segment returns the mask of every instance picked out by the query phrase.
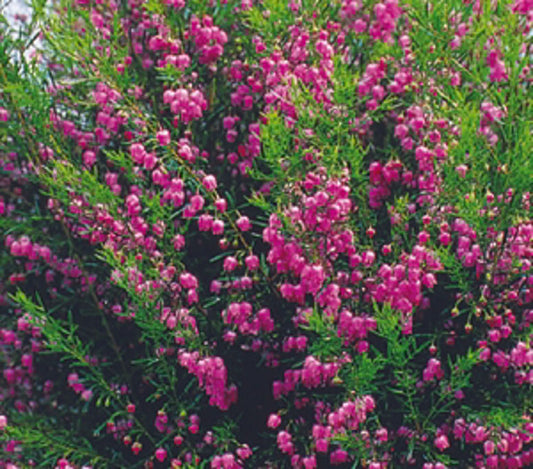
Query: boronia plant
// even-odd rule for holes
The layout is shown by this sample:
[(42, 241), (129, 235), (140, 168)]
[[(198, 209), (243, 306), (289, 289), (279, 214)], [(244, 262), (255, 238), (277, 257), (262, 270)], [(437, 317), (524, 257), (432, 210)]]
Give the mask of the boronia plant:
[(533, 468), (533, 225), (531, 193), (533, 189), (532, 2), (528, 0), (33, 0), (30, 16), (0, 16), (0, 467), (5, 468), (404, 468)]

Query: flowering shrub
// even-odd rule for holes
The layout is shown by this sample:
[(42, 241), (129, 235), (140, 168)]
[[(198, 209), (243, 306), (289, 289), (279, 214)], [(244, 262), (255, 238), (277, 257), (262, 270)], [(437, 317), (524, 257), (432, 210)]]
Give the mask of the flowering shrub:
[(531, 36), (533, 6), (529, 0), (493, 2), (463, 1), (192, 0), (64, 1), (33, 3), (32, 17), (0, 22), (0, 272), (0, 467), (295, 468), (349, 467), (442, 469), (447, 467), (516, 468), (533, 466), (532, 370), (533, 274), (532, 161)]

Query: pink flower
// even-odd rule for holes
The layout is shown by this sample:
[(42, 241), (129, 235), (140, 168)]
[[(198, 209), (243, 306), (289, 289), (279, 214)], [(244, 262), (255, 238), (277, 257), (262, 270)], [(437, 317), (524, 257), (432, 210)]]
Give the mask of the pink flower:
[(380, 442), (386, 442), (388, 439), (388, 432), (386, 428), (383, 427), (376, 430), (375, 435), (376, 439)]
[(217, 181), (214, 175), (208, 175), (204, 177), (202, 182), (205, 189), (210, 192), (214, 191), (217, 187)]
[(325, 273), (323, 267), (320, 265), (316, 264), (314, 265), (307, 265), (302, 269), (301, 274), (301, 283), (302, 287), (304, 287), (306, 291), (314, 295), (316, 295), (322, 286), (325, 279)]
[(446, 232), (442, 232), (439, 236), (438, 239), (441, 244), (445, 246), (449, 245), (451, 242), (451, 236), (450, 234)]
[(420, 244), (424, 244), (428, 242), (430, 238), (430, 235), (426, 230), (422, 231), (418, 234), (418, 239)]
[(286, 431), (280, 431), (277, 436), (277, 440), (278, 448), (283, 452), (290, 455), (294, 452), (294, 446), (292, 442), (292, 438), (291, 434)]
[(224, 223), (222, 220), (216, 219), (213, 221), (212, 228), (212, 233), (215, 235), (222, 235), (224, 232)]
[(93, 393), (92, 391), (87, 389), (88, 390), (84, 390), (81, 395), (81, 398), (86, 401), (90, 401), (93, 395)]
[(184, 247), (185, 243), (185, 239), (183, 235), (179, 234), (178, 234), (172, 239), (173, 243), (174, 249), (178, 251), (182, 249)]
[(224, 260), (223, 267), (226, 272), (230, 272), (236, 269), (238, 265), (238, 262), (236, 258), (232, 256), (229, 256)]
[(321, 438), (316, 440), (316, 451), (320, 453), (326, 453), (328, 450), (329, 445), (329, 441), (327, 439)]
[(249, 218), (246, 216), (241, 216), (236, 222), (237, 225), (240, 230), (244, 232), (244, 231), (248, 231), (251, 227), (251, 224)]
[(302, 463), (303, 463), (305, 469), (316, 469), (317, 467), (317, 463), (316, 458), (313, 454), (313, 456), (306, 457), (302, 459)]
[(213, 219), (214, 218), (210, 215), (205, 213), (198, 218), (198, 226), (200, 231), (210, 231), (212, 227)]
[(337, 464), (341, 464), (347, 461), (348, 457), (348, 453), (344, 450), (340, 449), (338, 449), (331, 453), (330, 458), (330, 462), (335, 465)]
[(93, 166), (96, 161), (96, 156), (95, 152), (88, 150), (83, 153), (83, 161), (85, 165), (89, 167)]
[(277, 414), (270, 414), (267, 421), (267, 425), (269, 428), (274, 429), (278, 427), (281, 423), (281, 419), (279, 415)]
[(9, 112), (4, 108), (0, 108), (0, 122), (7, 122), (9, 119)]
[(205, 201), (203, 197), (201, 195), (198, 194), (194, 195), (190, 198), (191, 209), (192, 208), (194, 212), (201, 210), (204, 206)]
[(163, 448), (158, 448), (157, 450), (156, 448), (155, 455), (156, 459), (160, 462), (162, 462), (166, 459), (167, 455), (167, 451)]
[(362, 258), (363, 264), (368, 267), (372, 265), (374, 262), (376, 258), (375, 254), (373, 251), (369, 250), (363, 253)]
[(171, 139), (170, 132), (167, 130), (159, 130), (156, 135), (158, 142), (161, 146), (166, 146), (170, 144)]
[(491, 440), (486, 440), (484, 443), (483, 448), (484, 446), (484, 451), (485, 455), (489, 455), (494, 454), (496, 448), (496, 444)]
[(220, 212), (223, 213), (226, 211), (227, 207), (227, 202), (225, 199), (221, 198), (220, 198), (216, 200), (215, 200), (214, 204), (216, 209)]
[(135, 143), (131, 145), (130, 149), (130, 153), (135, 164), (141, 165), (143, 163), (146, 152), (142, 144), (138, 143)]
[(259, 268), (260, 263), (259, 258), (255, 255), (251, 254), (245, 258), (245, 264), (247, 268), (251, 271), (253, 271)]
[(443, 451), (448, 448), (450, 447), (449, 441), (446, 435), (442, 435), (435, 438), (434, 442), (434, 446), (441, 451)]
[(488, 333), (488, 337), (491, 342), (495, 342), (495, 343), (499, 342), (501, 338), (501, 334), (499, 330), (497, 329), (490, 329)]
[(183, 272), (179, 277), (180, 284), (181, 284), (183, 288), (188, 289), (196, 289), (198, 286), (198, 281), (196, 277), (192, 274), (188, 272)]
[(468, 168), (466, 165), (462, 164), (455, 167), (455, 170), (461, 178), (465, 178), (466, 174), (467, 170), (468, 172)]

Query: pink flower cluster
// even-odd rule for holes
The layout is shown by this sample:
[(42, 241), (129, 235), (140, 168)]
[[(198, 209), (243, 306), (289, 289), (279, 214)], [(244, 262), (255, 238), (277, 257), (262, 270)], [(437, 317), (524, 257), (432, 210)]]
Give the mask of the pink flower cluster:
[(293, 284), (286, 282), (280, 286), (280, 292), (285, 299), (303, 304), (307, 293), (314, 297), (319, 305), (332, 314), (336, 314), (340, 306), (340, 297), (350, 292), (342, 290), (335, 282), (323, 287), (327, 277), (328, 264), (323, 262), (328, 258), (334, 261), (341, 254), (350, 254), (354, 252), (353, 231), (342, 225), (353, 208), (349, 197), (349, 187), (340, 180), (323, 181), (322, 176), (309, 172), (302, 184), (303, 188), (311, 194), (301, 196), (297, 204), (288, 207), (285, 213), (293, 225), (297, 227), (303, 240), (313, 237), (320, 239), (319, 250), (326, 256), (321, 263), (307, 261), (308, 254), (304, 251), (300, 242), (293, 239), (285, 239), (281, 229), (282, 225), (280, 219), (274, 215), (270, 217), (269, 226), (263, 230), (263, 239), (272, 246), (267, 257), (268, 262), (275, 266), (278, 273), (290, 273), (299, 278), (299, 283)]
[(224, 51), (224, 46), (228, 40), (227, 34), (221, 28), (214, 26), (212, 17), (205, 15), (200, 22), (199, 18), (193, 17), (190, 22), (189, 37), (194, 40), (195, 45), (199, 55), (199, 63), (204, 64), (211, 65), (215, 64), (222, 55)]
[[(41, 330), (25, 312), (16, 309), (9, 294), (17, 288), (46, 294), (44, 304), (61, 318), (63, 296), (75, 301), (81, 329), (96, 311), (110, 327), (111, 347), (98, 349), (104, 361), (86, 358), (92, 367), (115, 359), (109, 349), (143, 376), (133, 389), (110, 382), (123, 416), (107, 420), (107, 432), (129, 449), (125, 460), (140, 456), (147, 468), (159, 465), (231, 468), (259, 465), (278, 448), (279, 463), (302, 469), (351, 463), (374, 469), (393, 467), (446, 468), (432, 459), (466, 457), (458, 463), (480, 468), (525, 467), (532, 462), (532, 425), (527, 411), (518, 424), (497, 426), (487, 408), (500, 402), (477, 403), (479, 382), (490, 397), (526, 393), (533, 380), (533, 356), (528, 336), (533, 318), (533, 228), (529, 220), (531, 194), (500, 186), (512, 178), (499, 152), (512, 146), (512, 133), (504, 134), (517, 107), (510, 98), (503, 107), (490, 101), (511, 91), (508, 81), (527, 87), (530, 68), (508, 60), (505, 29), (492, 28), (502, 11), (516, 12), (516, 31), (529, 38), (530, 1), (516, 0), (509, 10), (477, 1), (456, 7), (443, 19), (442, 44), (419, 44), (419, 16), (394, 0), (332, 2), (330, 10), (308, 11), (304, 2), (293, 0), (271, 12), (263, 2), (192, 2), (165, 0), (157, 14), (140, 0), (124, 3), (78, 0), (68, 14), (81, 14), (91, 22), (75, 21), (70, 31), (92, 41), (93, 58), (69, 70), (68, 62), (44, 64), (55, 83), (46, 97), (54, 110), (42, 126), (1, 94), (0, 123), (10, 125), (0, 156), (0, 216), (15, 234), (5, 238), (8, 280), (0, 283), (0, 308), (12, 325), (0, 331), (0, 356), (3, 366), (0, 400), (15, 412), (75, 409), (75, 404), (65, 403), (51, 381), (40, 382), (35, 356), (45, 345)], [(388, 346), (380, 316), (373, 316), (372, 307), (400, 322), (402, 344), (417, 341), (431, 329), (431, 357), (417, 350), (401, 371), (416, 381), (411, 399), (421, 420), (417, 421), (395, 392), (402, 383), (390, 378), (396, 364), (384, 351)], [(260, 441), (255, 452), (236, 438), (219, 441), (219, 409), (247, 424), (258, 415), (273, 434), (239, 432), (241, 437)], [(81, 366), (65, 382), (84, 399), (90, 422), (110, 416), (93, 396)], [(473, 52), (495, 86), (486, 86), (467, 70), (471, 43), (488, 17), (491, 37)], [(481, 105), (473, 113), (472, 145), (462, 137), (453, 102), (463, 94)], [(474, 158), (486, 137), (497, 164), (495, 177), (488, 187), (479, 187), (480, 164)], [(468, 384), (456, 390), (452, 378), (464, 350), (477, 349)], [(260, 159), (272, 149), (262, 145), (280, 123), (286, 149), (278, 162)], [(51, 246), (75, 251), (79, 260), (57, 257), (50, 248), (31, 241), (40, 228)], [(169, 371), (157, 372), (175, 354), (181, 367), (171, 367), (180, 392), (163, 392)], [(155, 398), (159, 409), (150, 428), (143, 428), (146, 397)], [(264, 182), (254, 178), (265, 164), (288, 177)], [(386, 398), (403, 408), (400, 420), (375, 405)], [(262, 392), (237, 400), (237, 393), (256, 377)], [(11, 462), (26, 458), (14, 440), (4, 446)], [(359, 383), (369, 367), (386, 364), (376, 381)], [(54, 193), (47, 205), (29, 176)], [(197, 380), (207, 399), (181, 390)], [(155, 373), (138, 364), (148, 351)], [(531, 51), (521, 35), (520, 61)], [(345, 157), (356, 145), (361, 161)], [(435, 18), (437, 6), (429, 6), (423, 17)], [(429, 401), (443, 403), (442, 409), (426, 409)], [(199, 417), (212, 429), (200, 434)], [(254, 24), (266, 24), (270, 30), (256, 32)], [(50, 227), (40, 221), (48, 207)], [(63, 457), (57, 467), (75, 467)], [(99, 277), (85, 273), (96, 264)], [(22, 233), (31, 220), (32, 237)], [(109, 258), (92, 257), (103, 248)], [(0, 431), (10, 431), (0, 415)], [(445, 192), (457, 186), (459, 194)]]
[[(75, 284), (80, 286), (81, 291), (87, 291), (88, 287), (96, 282), (96, 277), (92, 274), (84, 276), (82, 271), (77, 261), (70, 258), (62, 259), (53, 254), (49, 246), (39, 244), (32, 242), (28, 236), (22, 236), (16, 239), (11, 235), (5, 237), (5, 246), (10, 249), (10, 254), (15, 257), (24, 258), (29, 259), (24, 264), (24, 270), (26, 273), (12, 274), (9, 280), (13, 283), (25, 282), (27, 274), (34, 273), (41, 274), (42, 262), (49, 267), (44, 273), (44, 277), (47, 284), (54, 285), (60, 274), (62, 281), (60, 287), (67, 288)], [(58, 291), (55, 287), (51, 287), (52, 294)]]
[(496, 469), (500, 467), (513, 468), (528, 467), (533, 461), (533, 451), (524, 447), (533, 440), (533, 427), (531, 423), (527, 424), (525, 431), (518, 431), (514, 429), (508, 432), (495, 427), (489, 427), (482, 425), (478, 422), (473, 422), (467, 423), (463, 418), (454, 420), (453, 431), (453, 435), (455, 439), (462, 440), (469, 445), (481, 445), (484, 458), (479, 458), (477, 467), (491, 469)]
[(502, 82), (508, 80), (508, 75), (505, 64), (502, 59), (503, 55), (500, 51), (496, 49), (489, 50), (486, 60), (487, 64), (490, 69), (489, 80), (493, 82)]
[(384, 42), (392, 42), (392, 34), (395, 30), (397, 21), (401, 15), (402, 11), (396, 0), (387, 0), (375, 4), (372, 11), (373, 15), (364, 12), (362, 2), (357, 0), (344, 0), (341, 7), (340, 14), (341, 19), (345, 20), (349, 29), (353, 29), (356, 33), (360, 34), (368, 30), (368, 32), (373, 40), (380, 40)]
[(163, 103), (169, 105), (171, 113), (175, 116), (173, 122), (176, 127), (180, 122), (186, 125), (194, 120), (198, 120), (202, 118), (203, 112), (207, 110), (208, 103), (201, 91), (197, 89), (189, 90), (184, 88), (180, 88), (176, 90), (166, 90), (163, 94)]
[(479, 129), (479, 133), (485, 136), (490, 145), (493, 146), (498, 142), (498, 136), (495, 127), (505, 118), (506, 114), (505, 108), (502, 108), (495, 105), (488, 101), (484, 101), (481, 105), (481, 112), (482, 112)]
[(210, 397), (209, 404), (217, 407), (222, 410), (226, 410), (233, 404), (237, 402), (237, 387), (234, 385), (227, 386), (227, 371), (223, 359), (219, 357), (210, 357), (200, 358), (197, 351), (190, 353), (181, 349), (178, 353), (178, 361), (180, 365), (184, 367), (198, 378), (200, 387), (205, 388), (206, 394)]
[(367, 414), (373, 411), (376, 406), (372, 397), (368, 395), (344, 402), (338, 409), (328, 414), (327, 421), (333, 434), (337, 433), (341, 433), (352, 430), (357, 430), (360, 424), (364, 422), (367, 418)]
[(423, 371), (423, 380), (427, 382), (429, 381), (433, 381), (434, 379), (439, 380), (444, 377), (444, 372), (441, 367), (441, 364), (439, 360), (431, 357), (427, 363), (426, 367)]
[(284, 373), (284, 381), (277, 380), (273, 382), (272, 388), (274, 399), (280, 399), (282, 395), (286, 395), (295, 389), (299, 382), (305, 387), (311, 389), (319, 387), (329, 386), (340, 368), (340, 365), (336, 363), (322, 363), (316, 358), (312, 356), (307, 356), (304, 362), (303, 368), (299, 370), (286, 370)]
[(236, 325), (240, 333), (244, 335), (256, 335), (262, 331), (267, 333), (274, 331), (274, 322), (271, 316), (269, 309), (265, 308), (259, 310), (252, 318), (253, 312), (252, 304), (246, 302), (234, 303), (229, 304), (228, 308), (221, 313), (224, 323), (228, 325)]
[(226, 453), (220, 456), (214, 456), (211, 462), (211, 469), (239, 469), (243, 467), (243, 461), (250, 457), (252, 453), (250, 449), (246, 446), (245, 448), (239, 448), (236, 452), (240, 459), (235, 458), (235, 455), (231, 453)]
[(379, 303), (388, 302), (394, 308), (399, 310), (406, 319), (405, 332), (409, 332), (412, 327), (411, 313), (415, 307), (429, 307), (428, 300), (424, 300), (422, 293), (423, 288), (432, 289), (437, 282), (434, 272), (444, 269), (436, 254), (422, 245), (418, 244), (414, 246), (411, 254), (403, 253), (400, 258), (402, 262), (393, 266), (383, 263), (378, 271), (380, 282), (367, 282), (367, 286), (373, 299)]
[(87, 401), (91, 400), (93, 395), (93, 391), (85, 387), (85, 385), (79, 381), (79, 377), (77, 373), (72, 373), (67, 377), (68, 384), (76, 393), (80, 395), (83, 400)]
[(347, 310), (342, 310), (339, 315), (337, 327), (337, 335), (343, 338), (345, 346), (353, 343), (357, 351), (361, 353), (368, 351), (369, 343), (364, 339), (366, 339), (370, 331), (376, 330), (377, 324), (375, 319), (367, 315), (356, 315)]

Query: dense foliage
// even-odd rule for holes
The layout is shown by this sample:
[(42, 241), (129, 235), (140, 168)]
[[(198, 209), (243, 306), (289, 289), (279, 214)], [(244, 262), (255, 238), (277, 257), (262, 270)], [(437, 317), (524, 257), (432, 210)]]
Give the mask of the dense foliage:
[(0, 20), (0, 467), (115, 468), (406, 468), (517, 468), (533, 466), (532, 386), (533, 382), (533, 228), (532, 43), (533, 3), (529, 0), (56, 0), (35, 0), (31, 16)]

